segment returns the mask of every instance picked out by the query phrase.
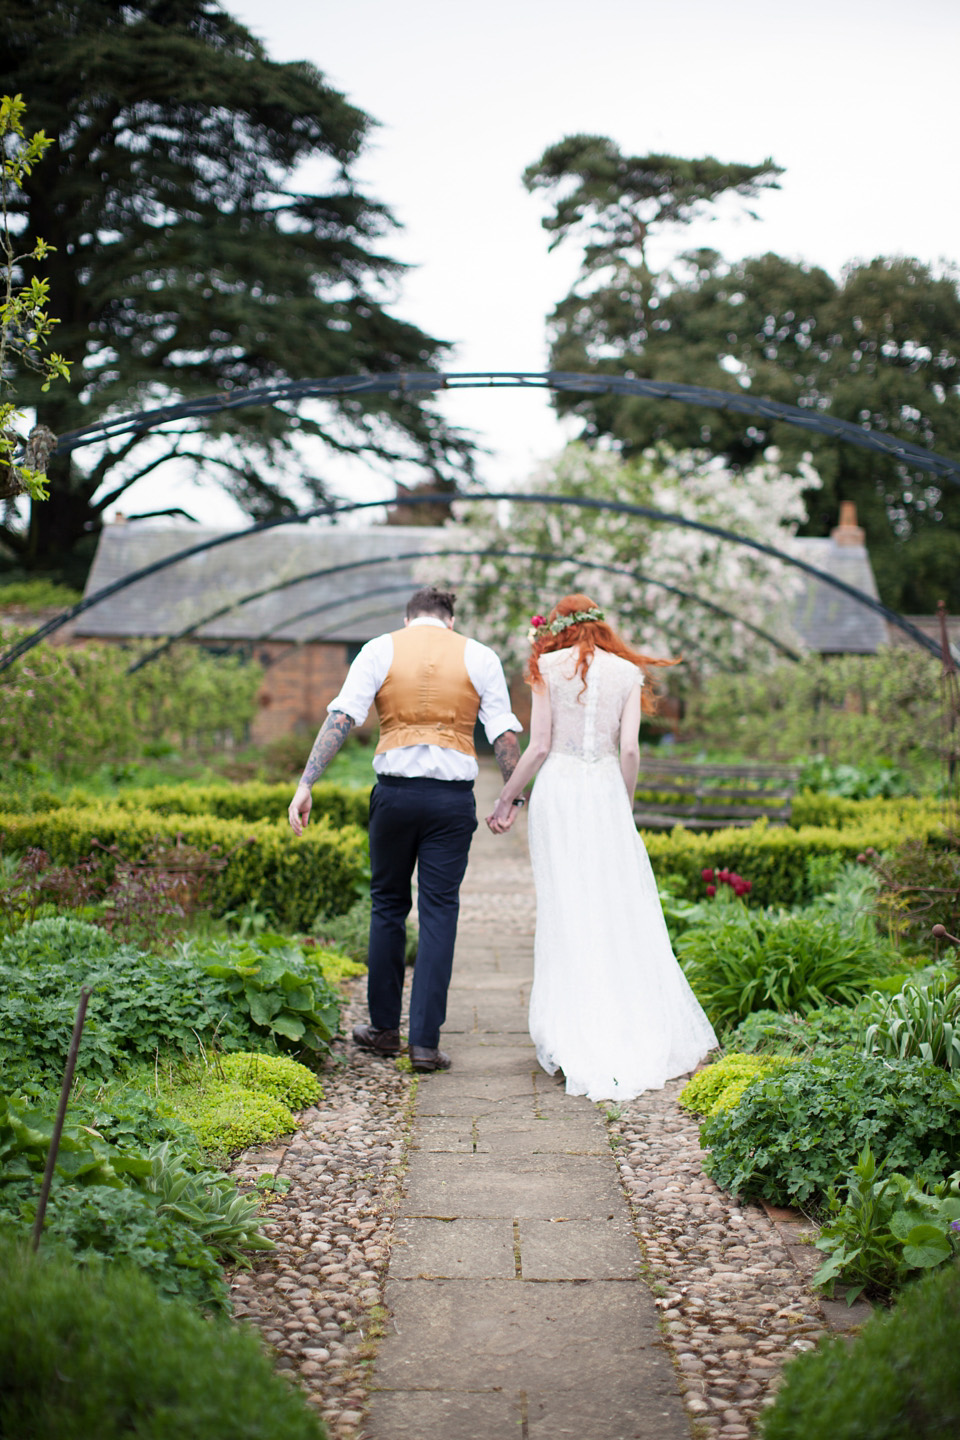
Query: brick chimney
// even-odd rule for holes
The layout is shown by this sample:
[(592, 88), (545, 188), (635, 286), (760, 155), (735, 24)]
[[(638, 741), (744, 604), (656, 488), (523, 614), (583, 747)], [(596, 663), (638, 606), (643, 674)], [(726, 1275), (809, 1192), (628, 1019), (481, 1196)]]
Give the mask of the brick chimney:
[(863, 548), (865, 544), (865, 532), (857, 523), (857, 517), (855, 503), (848, 501), (842, 501), (840, 507), (839, 524), (831, 531), (831, 538), (837, 546), (859, 547)]

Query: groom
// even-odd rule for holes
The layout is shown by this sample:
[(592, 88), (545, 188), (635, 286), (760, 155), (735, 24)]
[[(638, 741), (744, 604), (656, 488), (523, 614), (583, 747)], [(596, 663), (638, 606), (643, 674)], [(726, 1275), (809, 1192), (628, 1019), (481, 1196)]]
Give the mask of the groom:
[(411, 881), (415, 865), (418, 869), (419, 942), (410, 1004), (409, 1051), (414, 1071), (447, 1070), (452, 1061), (439, 1047), (440, 1028), (445, 1018), (459, 908), (459, 892), (477, 819), (472, 785), (478, 772), (473, 736), (477, 718), (482, 722), (506, 782), (518, 761), (520, 724), (512, 712), (502, 665), (492, 649), (454, 633), (454, 594), (431, 587), (417, 591), (407, 603), (404, 629), (373, 638), (358, 654), (315, 742), (287, 816), (294, 833), (301, 836), (312, 806), (311, 786), (328, 766), (353, 726), (362, 724), (373, 702), (380, 718), (380, 736), (373, 762), (377, 780), (370, 797), (369, 835), (372, 903), (368, 964), (369, 1024), (355, 1026), (352, 1037), (361, 1048), (386, 1056), (398, 1055), (407, 917), (412, 904)]

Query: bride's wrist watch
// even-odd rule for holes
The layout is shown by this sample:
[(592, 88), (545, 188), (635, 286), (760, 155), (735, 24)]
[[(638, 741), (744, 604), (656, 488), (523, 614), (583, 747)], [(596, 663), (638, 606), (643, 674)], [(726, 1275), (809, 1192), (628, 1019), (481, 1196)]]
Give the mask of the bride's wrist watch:
[(526, 796), (520, 795), (513, 799), (512, 805), (523, 808), (526, 804)]

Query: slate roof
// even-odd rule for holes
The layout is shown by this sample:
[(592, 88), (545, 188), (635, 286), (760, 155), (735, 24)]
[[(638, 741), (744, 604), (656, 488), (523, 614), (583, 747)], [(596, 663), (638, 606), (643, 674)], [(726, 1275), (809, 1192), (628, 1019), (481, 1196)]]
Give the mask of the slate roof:
[[(357, 644), (401, 625), (406, 600), (421, 581), (413, 576), (414, 554), (441, 549), (445, 531), (429, 527), (378, 526), (361, 529), (291, 525), (236, 540), (174, 564), (106, 599), (76, 620), (74, 633), (82, 637), (166, 637), (221, 609), (229, 611), (199, 627), (197, 638), (215, 642), (271, 639), (291, 641), (324, 640)], [(823, 582), (804, 576), (804, 589), (792, 604), (792, 626), (810, 649), (824, 653), (872, 653), (889, 641), (884, 619)], [(125, 522), (105, 526), (86, 587), (87, 596), (137, 569), (225, 532), (149, 522)], [(832, 538), (796, 538), (797, 556), (876, 597), (876, 586), (865, 547), (838, 543)], [(229, 610), (234, 602), (286, 579), (294, 583), (279, 591)], [(335, 572), (298, 582), (296, 576), (326, 570)], [(362, 561), (372, 562), (353, 569), (343, 568)]]
[[(874, 653), (888, 642), (887, 623), (880, 614), (863, 606), (842, 592), (810, 576), (804, 576), (804, 588), (794, 602), (791, 617), (793, 627), (811, 651), (822, 653)], [(792, 545), (797, 557), (863, 591), (875, 599), (879, 598), (867, 551), (863, 545), (838, 544), (833, 537), (797, 537)]]
[[(277, 592), (238, 606), (197, 629), (197, 637), (209, 641), (234, 641), (265, 638), (301, 642), (313, 639), (357, 643), (401, 626), (406, 600), (422, 581), (413, 576), (414, 554), (439, 548), (440, 530), (427, 527), (382, 526), (355, 530), (340, 526), (291, 525), (242, 538), (175, 563), (105, 599), (78, 618), (74, 634), (115, 638), (167, 636), (280, 581), (296, 582)], [(91, 594), (127, 574), (225, 532), (139, 522), (109, 524), (103, 531), (84, 593)], [(373, 562), (354, 569), (336, 568), (335, 573), (297, 581), (298, 576), (350, 565), (359, 561)]]

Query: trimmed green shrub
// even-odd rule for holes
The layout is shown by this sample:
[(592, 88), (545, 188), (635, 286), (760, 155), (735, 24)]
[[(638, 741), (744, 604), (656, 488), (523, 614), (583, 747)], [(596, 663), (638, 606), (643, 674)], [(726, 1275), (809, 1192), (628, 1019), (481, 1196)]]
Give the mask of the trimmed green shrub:
[(960, 1265), (955, 1263), (907, 1288), (893, 1312), (875, 1314), (853, 1341), (837, 1335), (821, 1342), (817, 1350), (793, 1359), (784, 1369), (784, 1382), (761, 1423), (763, 1440), (924, 1440), (956, 1434), (960, 1419)]
[[(168, 784), (117, 791), (110, 803), (128, 811), (148, 810), (164, 816), (187, 815), (253, 822), (262, 820), (286, 823), (286, 813), (296, 785), (250, 781), (242, 784)], [(369, 812), (369, 788), (360, 790), (322, 781), (313, 786), (312, 826), (323, 817), (336, 829), (349, 825), (367, 828)], [(80, 787), (71, 791), (66, 802), (69, 806), (82, 807), (103, 803)]]
[(0, 1254), (4, 1283), (0, 1290), (0, 1435), (54, 1437), (58, 1440), (124, 1440), (134, 1434), (141, 1440), (273, 1440), (325, 1440), (325, 1429), (297, 1391), (274, 1372), (254, 1332), (225, 1321), (204, 1319), (183, 1303), (161, 1301), (147, 1281), (121, 1266), (82, 1272), (59, 1256), (30, 1256), (25, 1249), (6, 1244)]
[[(350, 908), (366, 875), (368, 862), (366, 834), (356, 825), (335, 826), (324, 816), (311, 824), (301, 839), (292, 835), (286, 820), (245, 822), (207, 815), (167, 816), (143, 809), (128, 810), (114, 802), (81, 808), (67, 806), (37, 814), (0, 813), (0, 835), (7, 850), (44, 849), (56, 863), (73, 864), (90, 854), (95, 838), (104, 846), (116, 845), (129, 860), (137, 860), (159, 837), (171, 841), (181, 834), (185, 843), (204, 851), (216, 846), (230, 859), (222, 872), (209, 878), (205, 901), (214, 915), (241, 909), (254, 897), (262, 910), (272, 912), (280, 925), (292, 930), (307, 930), (320, 905), (336, 915)], [(111, 874), (112, 857), (98, 850), (105, 876)]]
[(831, 1186), (841, 1187), (865, 1147), (885, 1157), (890, 1168), (934, 1181), (960, 1167), (960, 1086), (941, 1070), (912, 1061), (891, 1063), (841, 1052), (831, 1056), (808, 1058), (750, 1086), (734, 1109), (719, 1112), (701, 1126), (701, 1146), (711, 1151), (703, 1166), (722, 1188), (784, 1205), (823, 1204)]
[(678, 1103), (687, 1110), (710, 1117), (722, 1110), (729, 1110), (738, 1103), (748, 1087), (763, 1077), (793, 1062), (787, 1057), (731, 1053), (697, 1073), (687, 1084), (678, 1097)]
[(642, 833), (655, 875), (669, 881), (673, 893), (694, 901), (703, 897), (702, 870), (725, 868), (738, 873), (752, 882), (751, 900), (763, 905), (794, 905), (810, 899), (812, 892), (808, 862), (819, 857), (839, 856), (842, 861), (853, 861), (871, 845), (878, 850), (889, 850), (911, 837), (935, 843), (943, 842), (944, 831), (939, 808), (932, 802), (904, 800), (857, 802), (815, 795), (819, 815), (830, 816), (830, 824), (798, 823), (798, 827), (772, 827), (761, 821), (748, 828), (698, 832), (677, 828), (669, 833)]

